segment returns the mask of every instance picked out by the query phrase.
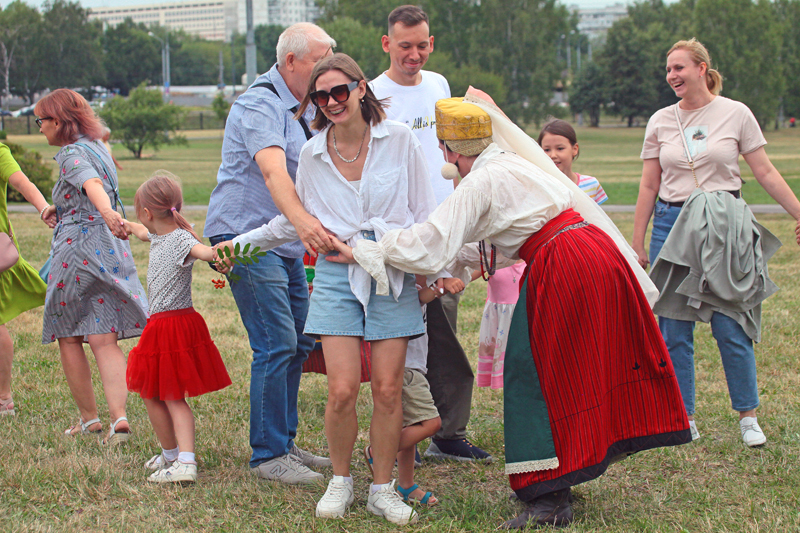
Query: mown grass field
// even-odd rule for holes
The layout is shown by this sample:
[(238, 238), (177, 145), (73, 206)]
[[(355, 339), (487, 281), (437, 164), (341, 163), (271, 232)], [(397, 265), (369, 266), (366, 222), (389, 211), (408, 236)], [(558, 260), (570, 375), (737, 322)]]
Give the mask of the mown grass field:
[[(338, 522), (314, 519), (315, 503), (325, 489), (288, 487), (255, 480), (248, 471), (248, 396), (250, 349), (230, 291), (212, 289), (212, 270), (198, 264), (193, 283), (195, 307), (204, 315), (234, 383), (230, 388), (191, 401), (197, 418), (197, 450), (201, 470), (197, 485), (186, 487), (152, 487), (141, 464), (159, 449), (140, 398), (131, 395), (128, 413), (135, 435), (128, 447), (104, 449), (95, 437), (65, 438), (62, 433), (78, 416), (63, 375), (55, 345), (41, 346), (41, 309), (29, 311), (8, 324), (16, 347), (13, 388), (19, 415), (0, 421), (0, 531), (161, 531), (378, 532), (398, 530), (365, 510), (369, 471), (357, 453), (352, 461), (357, 497), (350, 516)], [(575, 488), (576, 521), (566, 532), (800, 532), (800, 364), (796, 342), (800, 334), (800, 288), (796, 280), (800, 250), (793, 242), (793, 223), (787, 216), (771, 215), (758, 218), (786, 243), (773, 260), (769, 271), (782, 290), (764, 304), (763, 341), (756, 349), (762, 406), (758, 416), (770, 442), (762, 449), (748, 449), (741, 443), (735, 413), (731, 410), (718, 353), (708, 325), (697, 325), (698, 426), (703, 439), (683, 447), (645, 452), (612, 466), (605, 476)], [(488, 532), (520, 509), (507, 498), (510, 492), (503, 470), (503, 392), (476, 388), (468, 437), (499, 459), (489, 466), (424, 463), (416, 480), (443, 500), (437, 508), (422, 510), (419, 524), (403, 529), (436, 532)], [(164, 149), (154, 158), (138, 161), (127, 159), (121, 151), (123, 197), (129, 199), (138, 182), (156, 168), (167, 168), (183, 178), (188, 204), (208, 197), (219, 160), (219, 139), (192, 140), (189, 148)], [(638, 146), (643, 129), (580, 130), (585, 147), (577, 169), (598, 175), (606, 186), (614, 168), (621, 183), (636, 183)], [(301, 383), (299, 446), (325, 454), (323, 421), (326, 393), (324, 376), (306, 375)], [(460, 306), (459, 335), (470, 358), (476, 364), (479, 323), (485, 297), (484, 282), (470, 284)], [(33, 214), (10, 214), (25, 257), (38, 269), (48, 254), (49, 232)], [(360, 435), (356, 446), (365, 446), (371, 407), (368, 384), (363, 386), (359, 400)], [(788, 172), (800, 173), (791, 151), (799, 139), (792, 130), (770, 140), (773, 147), (784, 145)], [(132, 248), (142, 282), (147, 272), (147, 245), (134, 240)], [(625, 235), (632, 233), (632, 214), (612, 215)], [(94, 382), (105, 430), (109, 426), (98, 375)], [(22, 139), (49, 156), (55, 152), (34, 137)], [(186, 214), (201, 232), (205, 211), (191, 211)], [(575, 335), (590, 335), (591, 316), (585, 324), (575, 324)], [(631, 148), (633, 155), (611, 155), (612, 145)], [(620, 140), (601, 147), (605, 133)], [(126, 353), (136, 341), (120, 342)]]
[[(122, 199), (131, 203), (137, 186), (156, 169), (165, 168), (180, 176), (183, 181), (186, 204), (206, 205), (216, 182), (216, 174), (219, 167), (222, 138), (222, 130), (198, 130), (182, 132), (189, 140), (189, 148), (165, 146), (157, 152), (145, 148), (145, 157), (137, 161), (122, 145), (114, 144), (114, 155), (124, 167), (119, 173)], [(606, 127), (600, 128), (577, 128), (581, 154), (572, 167), (576, 172), (597, 176), (609, 196), (609, 204), (622, 205), (635, 205), (642, 168), (640, 157), (645, 128)], [(767, 154), (795, 192), (800, 196), (800, 128), (765, 131), (767, 142)], [(746, 182), (742, 193), (750, 204), (768, 204), (775, 203), (756, 182), (747, 164), (740, 158), (742, 175)], [(38, 150), (49, 162), (57, 150), (48, 146), (43, 135), (9, 135), (9, 141)], [(539, 132), (530, 127), (529, 133), (537, 138)]]

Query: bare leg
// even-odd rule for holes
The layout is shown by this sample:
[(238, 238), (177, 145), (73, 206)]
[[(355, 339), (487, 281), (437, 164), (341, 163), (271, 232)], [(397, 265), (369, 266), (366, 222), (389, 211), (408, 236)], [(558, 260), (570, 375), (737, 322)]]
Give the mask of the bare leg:
[(13, 357), (13, 342), (5, 325), (0, 325), (0, 400), (7, 400), (12, 397), (11, 390), (11, 380)]
[[(756, 417), (756, 409), (752, 409), (747, 411), (739, 412), (739, 419), (741, 420), (746, 417)], [(2, 398), (2, 395), (0, 395), (0, 398)]]
[(173, 401), (167, 401), (165, 402), (173, 423), (175, 436), (180, 451), (183, 452), (195, 453), (195, 421), (192, 410), (184, 399)]
[(360, 384), (361, 363), (360, 350), (361, 337), (321, 336), (323, 351), (328, 374), (328, 399), (325, 416), (325, 428), (334, 475), (349, 477), (353, 447), (357, 438), (358, 426), (355, 406)]
[(142, 399), (147, 409), (149, 418), (162, 448), (168, 450), (172, 450), (178, 446), (172, 417), (166, 403), (156, 399)]
[(371, 377), (373, 401), (373, 413), (370, 430), (370, 439), (373, 457), (374, 484), (385, 484), (391, 482), (393, 465), (398, 453), (403, 418), (401, 397), (404, 372), (405, 357), (408, 341), (407, 336), (402, 338), (388, 339), (372, 342), (372, 356)]
[[(437, 417), (403, 428), (401, 432), (399, 450), (397, 457), (398, 469), (398, 482), (399, 486), (406, 489), (414, 485), (414, 473), (415, 445), (419, 442), (434, 435), (438, 431), (441, 426), (441, 419)], [(423, 498), (425, 494), (420, 488), (411, 494), (417, 499)]]
[[(89, 344), (95, 356), (112, 422), (126, 415), (126, 403), (128, 394), (126, 382), (126, 361), (123, 353), (117, 344), (118, 335), (114, 333), (109, 333), (89, 336)], [(125, 432), (129, 427), (126, 421), (121, 421), (116, 428), (116, 432)]]
[[(96, 401), (92, 387), (91, 372), (82, 344), (82, 337), (68, 337), (58, 339), (62, 366), (72, 395), (79, 409), (81, 419), (85, 422), (98, 417)], [(94, 431), (101, 429), (99, 422), (87, 428)], [(73, 433), (80, 431), (79, 426)]]

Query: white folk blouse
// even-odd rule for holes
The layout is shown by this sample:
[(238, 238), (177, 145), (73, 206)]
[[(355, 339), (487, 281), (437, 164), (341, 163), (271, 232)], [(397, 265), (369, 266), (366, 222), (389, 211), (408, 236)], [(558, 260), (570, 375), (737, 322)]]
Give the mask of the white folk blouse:
[(473, 247), (462, 248), (466, 244), (490, 238), (500, 254), (512, 260), (518, 259), (518, 250), (527, 239), (564, 210), (575, 206), (574, 194), (560, 182), (531, 163), (511, 152), (505, 152), (493, 143), (475, 161), (471, 171), (460, 183), (456, 189), (430, 216), (426, 222), (413, 225), (409, 229), (388, 231), (379, 242), (361, 241), (353, 249), (356, 261), (377, 280), (377, 294), (388, 294), (387, 273), (392, 268), (414, 273), (429, 275), (447, 266), (451, 274), (462, 279), (468, 278), (466, 267), (475, 260)]
[[(370, 128), (370, 138), (360, 186), (356, 188), (342, 176), (333, 163), (327, 149), (327, 135), (329, 126), (305, 144), (301, 152), (296, 180), (297, 193), (305, 209), (343, 242), (351, 246), (364, 239), (364, 232), (374, 232), (375, 240), (380, 241), (389, 230), (409, 228), (416, 222), (424, 222), (436, 206), (424, 152), (418, 140), (407, 125), (385, 119)], [(264, 250), (298, 239), (296, 230), (284, 215), (278, 215), (267, 224), (234, 238), (234, 244), (259, 246)], [(349, 281), (352, 292), (365, 307), (369, 301), (371, 278), (358, 264), (350, 264), (349, 269)], [(403, 284), (403, 271), (391, 268), (383, 272), (396, 300), (400, 296)]]

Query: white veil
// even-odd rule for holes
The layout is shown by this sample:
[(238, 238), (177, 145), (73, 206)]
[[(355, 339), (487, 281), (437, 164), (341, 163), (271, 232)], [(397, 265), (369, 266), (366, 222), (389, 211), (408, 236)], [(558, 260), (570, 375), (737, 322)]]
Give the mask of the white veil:
[(554, 177), (573, 191), (576, 201), (575, 209), (585, 220), (601, 229), (612, 238), (632, 268), (652, 309), (659, 295), (658, 289), (638, 262), (638, 257), (614, 223), (602, 209), (572, 181), (561, 172), (535, 141), (516, 125), (501, 111), (487, 94), (470, 86), (464, 98), (464, 101), (478, 106), (490, 115), (492, 122), (493, 139), (501, 148), (514, 152)]

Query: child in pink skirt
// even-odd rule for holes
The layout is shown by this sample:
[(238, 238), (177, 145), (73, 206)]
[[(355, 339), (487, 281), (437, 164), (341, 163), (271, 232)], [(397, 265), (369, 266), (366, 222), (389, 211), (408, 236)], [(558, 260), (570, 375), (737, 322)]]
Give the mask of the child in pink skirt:
[(193, 413), (185, 398), (197, 396), (227, 387), (231, 382), (219, 352), (212, 340), (203, 317), (193, 309), (191, 293), (192, 269), (195, 260), (212, 261), (214, 257), (213, 249), (202, 244), (191, 226), (181, 214), (182, 196), (179, 184), (172, 175), (159, 171), (137, 189), (133, 203), (141, 224), (124, 221), (126, 232), (151, 243), (147, 280), (150, 309), (150, 318), (136, 347), (129, 353), (126, 376), (128, 389), (141, 395), (163, 452), (145, 462), (145, 467), (154, 471), (147, 480), (155, 483), (194, 482), (197, 477), (197, 464), (195, 460), (195, 423)]

